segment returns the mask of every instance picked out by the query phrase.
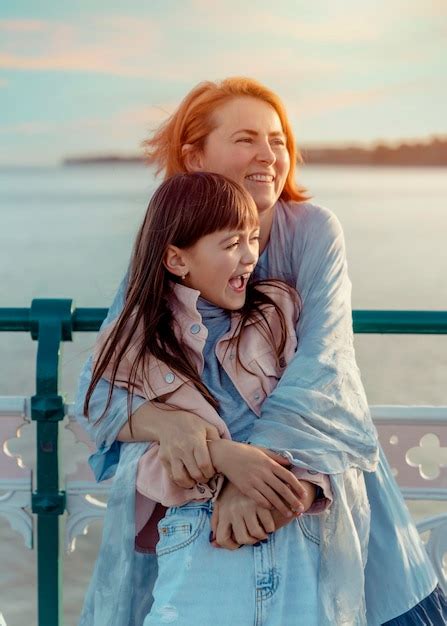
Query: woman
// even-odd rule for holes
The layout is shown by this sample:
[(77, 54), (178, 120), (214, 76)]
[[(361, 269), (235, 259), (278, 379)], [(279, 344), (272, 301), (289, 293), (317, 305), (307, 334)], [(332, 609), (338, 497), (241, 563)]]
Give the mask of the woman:
[[(442, 597), (436, 589), (437, 580), (382, 452), (376, 469), (376, 436), (370, 418), (353, 350), (349, 279), (347, 273), (343, 236), (339, 223), (329, 211), (306, 202), (304, 191), (295, 186), (295, 142), (283, 105), (275, 94), (253, 80), (236, 78), (217, 83), (203, 83), (189, 93), (176, 112), (146, 143), (150, 161), (168, 176), (180, 171), (212, 171), (228, 176), (246, 188), (255, 200), (261, 224), (260, 259), (256, 277), (282, 278), (295, 286), (302, 300), (302, 313), (297, 329), (299, 349), (273, 393), (264, 402), (260, 419), (255, 422), (250, 439), (252, 443), (286, 452), (297, 466), (312, 467), (335, 478), (349, 471), (363, 471), (371, 510), (371, 526), (365, 580), (368, 625), (375, 626), (402, 616), (395, 624), (427, 624), (427, 614), (433, 614), (433, 624), (442, 623)], [(108, 382), (102, 381), (91, 400), (90, 411), (93, 417), (88, 428), (99, 450), (92, 461), (98, 480), (112, 475), (119, 455), (120, 441), (159, 441), (161, 457), (175, 482), (184, 487), (208, 480), (214, 473), (206, 441), (217, 434), (191, 414), (183, 412), (166, 418), (166, 412), (133, 399), (132, 433), (127, 423), (127, 393), (113, 389), (112, 403), (106, 417), (96, 425), (95, 420), (102, 412), (109, 390)], [(259, 518), (256, 504), (229, 485), (220, 496), (213, 518), (216, 540), (221, 547), (231, 548), (256, 541), (260, 530), (253, 521)], [(82, 374), (78, 400), (80, 421), (86, 426), (82, 405), (92, 372), (88, 362)], [(112, 320), (122, 308), (125, 279), (109, 312), (108, 321)], [(300, 430), (300, 441), (293, 441), (287, 428), (292, 421)], [(315, 525), (308, 531), (320, 539), (319, 527)]]

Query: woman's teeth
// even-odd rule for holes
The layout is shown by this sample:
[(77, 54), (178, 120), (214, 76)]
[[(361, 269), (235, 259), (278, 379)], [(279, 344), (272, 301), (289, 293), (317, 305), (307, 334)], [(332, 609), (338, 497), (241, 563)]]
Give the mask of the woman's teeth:
[(246, 177), (249, 180), (260, 182), (273, 182), (274, 178), (272, 175), (268, 175), (254, 174), (255, 175), (250, 175)]

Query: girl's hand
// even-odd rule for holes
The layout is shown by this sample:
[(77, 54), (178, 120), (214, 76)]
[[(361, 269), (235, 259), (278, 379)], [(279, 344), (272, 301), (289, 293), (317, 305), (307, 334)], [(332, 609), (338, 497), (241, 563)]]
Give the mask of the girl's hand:
[[(294, 520), (298, 515), (291, 518), (283, 515), (276, 510), (271, 511), (257, 505), (243, 494), (232, 484), (228, 483), (221, 492), (216, 502), (211, 520), (211, 527), (214, 539), (212, 543), (216, 547), (221, 547), (232, 550), (236, 549), (243, 545), (251, 545), (267, 538), (267, 533), (274, 532)], [(309, 491), (309, 496), (306, 502), (306, 510), (312, 505), (316, 491), (316, 486), (312, 483), (308, 483)]]
[(234, 550), (243, 545), (251, 545), (267, 538), (267, 534), (275, 530), (275, 524), (271, 510), (259, 506), (241, 492), (232, 484), (228, 482), (221, 492), (215, 504), (211, 520), (211, 527), (214, 540), (212, 542), (214, 546)]
[(160, 446), (159, 458), (173, 482), (183, 488), (191, 488), (198, 482), (205, 483), (216, 474), (210, 455), (207, 441), (218, 440), (219, 434), (216, 428), (194, 414), (185, 411), (160, 408), (153, 402), (148, 402), (139, 407), (132, 417), (134, 435), (132, 439), (124, 428), (120, 433), (120, 440), (158, 441)]
[(220, 439), (209, 443), (209, 448), (213, 464), (219, 472), (223, 473), (231, 483), (235, 485), (240, 492), (252, 500), (256, 504), (266, 509), (274, 508), (285, 517), (293, 518), (292, 510), (297, 513), (304, 512), (304, 503), (308, 497), (307, 491), (298, 479), (284, 466), (289, 464), (286, 459), (269, 451), (268, 455), (264, 450), (254, 446), (228, 440)]

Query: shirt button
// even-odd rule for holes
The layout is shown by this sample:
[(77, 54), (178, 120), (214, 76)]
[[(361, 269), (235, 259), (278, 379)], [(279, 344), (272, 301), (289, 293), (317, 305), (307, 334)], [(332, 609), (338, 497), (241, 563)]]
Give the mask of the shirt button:
[(192, 334), (198, 334), (200, 332), (201, 328), (199, 324), (193, 324), (190, 329), (190, 330)]
[(171, 383), (173, 383), (175, 379), (175, 375), (171, 372), (168, 372), (165, 376), (165, 381), (170, 384)]
[(231, 359), (229, 360), (234, 360), (235, 356), (234, 353), (231, 353), (229, 357)]
[(318, 471), (314, 470), (307, 470), (307, 474), (308, 473), (312, 475), (315, 475), (319, 473)]
[(254, 397), (254, 400), (259, 400), (261, 396), (259, 392), (256, 392), (253, 397)]

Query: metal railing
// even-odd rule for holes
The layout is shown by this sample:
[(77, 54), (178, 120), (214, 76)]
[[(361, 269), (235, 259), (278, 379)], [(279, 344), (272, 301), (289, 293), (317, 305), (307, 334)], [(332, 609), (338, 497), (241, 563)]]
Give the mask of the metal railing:
[[(60, 555), (60, 519), (66, 508), (66, 493), (60, 487), (59, 423), (64, 417), (64, 401), (59, 392), (59, 380), (58, 376), (61, 342), (72, 341), (73, 332), (93, 332), (98, 330), (107, 313), (106, 308), (74, 308), (72, 299), (34, 299), (30, 308), (0, 308), (0, 331), (11, 332), (30, 332), (32, 339), (38, 342), (36, 370), (36, 392), (31, 401), (31, 419), (37, 422), (37, 473), (36, 488), (32, 495), (32, 511), (37, 518), (38, 621), (40, 626), (62, 626), (62, 567)], [(369, 311), (353, 311), (353, 327), (355, 333), (434, 334), (447, 334), (447, 311)]]

